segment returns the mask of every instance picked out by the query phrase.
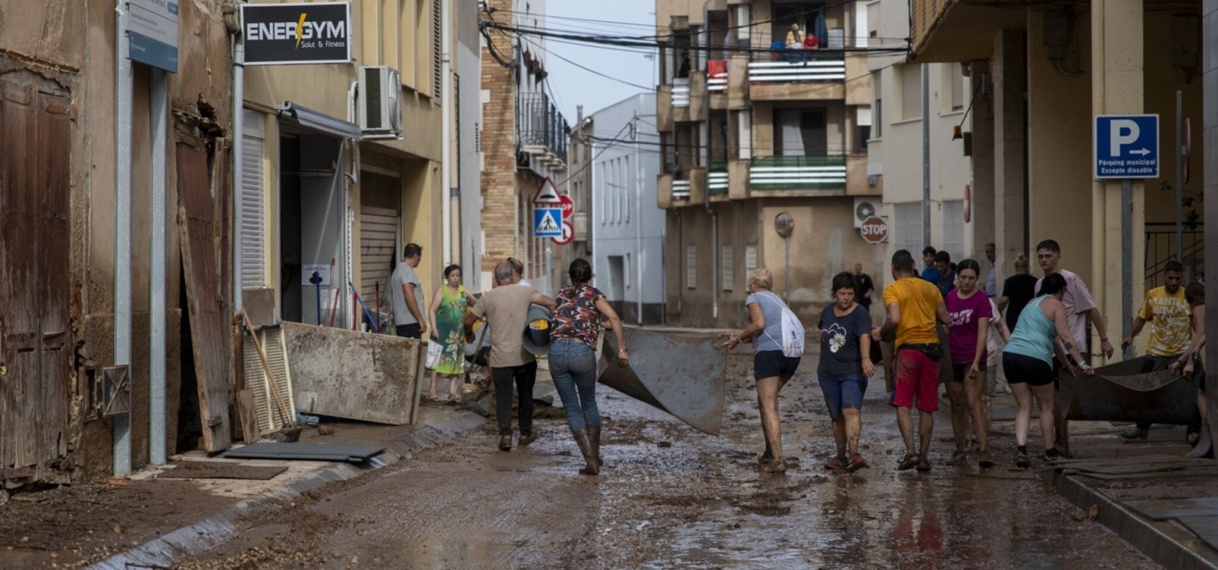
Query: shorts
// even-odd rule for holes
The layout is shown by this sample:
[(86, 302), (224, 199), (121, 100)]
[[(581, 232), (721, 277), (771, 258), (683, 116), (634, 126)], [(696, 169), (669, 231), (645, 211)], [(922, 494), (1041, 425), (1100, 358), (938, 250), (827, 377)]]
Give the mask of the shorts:
[[(951, 365), (952, 375), (952, 381), (957, 382), (964, 382), (971, 366), (971, 362), (964, 364), (955, 364)], [(980, 370), (985, 373), (986, 370), (986, 363), (980, 363)]]
[(418, 323), (411, 323), (413, 324), (401, 325), (396, 325), (396, 336), (408, 338), (421, 339), (422, 334), (421, 329), (421, 325)]
[(822, 376), (817, 377), (823, 393), (831, 419), (841, 419), (843, 408), (850, 408), (860, 410), (867, 385), (867, 378), (861, 374), (839, 378), (829, 378)]
[(800, 362), (800, 357), (786, 357), (781, 350), (771, 350), (754, 353), (754, 373), (755, 379), (778, 377), (784, 381), (789, 380), (794, 374)]
[(940, 362), (919, 351), (911, 349), (898, 349), (895, 366), (895, 389), (891, 402), (896, 407), (912, 408), (916, 402), (918, 410), (925, 412), (935, 412), (938, 408), (938, 390)]
[(1030, 386), (1042, 386), (1053, 384), (1057, 378), (1057, 374), (1049, 363), (1029, 356), (1011, 353), (1003, 353), (1003, 367), (1008, 384), (1026, 383)]

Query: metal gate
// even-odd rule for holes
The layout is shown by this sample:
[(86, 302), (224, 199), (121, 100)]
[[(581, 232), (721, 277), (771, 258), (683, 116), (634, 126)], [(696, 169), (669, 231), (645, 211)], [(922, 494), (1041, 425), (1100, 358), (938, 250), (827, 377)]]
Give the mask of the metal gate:
[(26, 70), (0, 75), (0, 236), (0, 394), (0, 479), (20, 479), (51, 482), (67, 482), (70, 462), (67, 458), (68, 409), (72, 349), (70, 319), (70, 235), (69, 216), (71, 125), (69, 95), (58, 86)]

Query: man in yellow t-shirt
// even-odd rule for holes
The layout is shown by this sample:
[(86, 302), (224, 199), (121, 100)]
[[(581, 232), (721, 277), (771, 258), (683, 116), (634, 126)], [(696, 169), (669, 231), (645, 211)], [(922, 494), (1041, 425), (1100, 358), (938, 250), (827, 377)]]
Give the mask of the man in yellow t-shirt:
[[(1152, 327), (1146, 351), (1149, 362), (1144, 367), (1143, 373), (1165, 369), (1189, 348), (1192, 330), (1191, 323), (1191, 309), (1186, 300), (1182, 285), (1183, 265), (1177, 261), (1169, 261), (1165, 265), (1163, 274), (1165, 285), (1151, 290), (1146, 294), (1142, 308), (1134, 319), (1129, 334), (1122, 342), (1122, 349), (1127, 351), (1147, 321)], [(1123, 439), (1129, 440), (1147, 438), (1150, 424), (1140, 423), (1120, 434)]]
[[(908, 452), (898, 466), (898, 471), (916, 467), (920, 471), (929, 471), (930, 464), (927, 458), (933, 429), (933, 413), (938, 409), (938, 384), (940, 361), (945, 352), (936, 327), (937, 321), (946, 324), (950, 321), (942, 295), (935, 285), (918, 277), (914, 260), (908, 250), (898, 250), (892, 258), (892, 275), (895, 281), (884, 289), (883, 298), (888, 316), (882, 327), (872, 333), (876, 340), (895, 332), (894, 390), (890, 403), (897, 408), (898, 425)], [(920, 412), (919, 425), (920, 448), (915, 454), (911, 410), (915, 402)]]

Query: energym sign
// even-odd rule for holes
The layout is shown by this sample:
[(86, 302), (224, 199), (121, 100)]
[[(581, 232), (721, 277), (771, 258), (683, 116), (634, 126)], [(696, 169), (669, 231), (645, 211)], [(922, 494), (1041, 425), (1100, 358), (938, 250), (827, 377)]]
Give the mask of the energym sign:
[(351, 63), (350, 3), (335, 3), (281, 4), (241, 4), (243, 41), (245, 45), (245, 64), (250, 65), (341, 63)]

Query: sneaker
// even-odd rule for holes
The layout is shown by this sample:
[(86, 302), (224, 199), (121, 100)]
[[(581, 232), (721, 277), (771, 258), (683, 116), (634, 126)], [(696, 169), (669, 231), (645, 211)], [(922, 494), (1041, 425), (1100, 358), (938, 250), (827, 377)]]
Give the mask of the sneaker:
[(919, 462), (918, 456), (914, 454), (907, 454), (900, 462), (896, 470), (901, 471), (908, 470), (917, 466)]
[(1030, 460), (1026, 448), (1018, 450), (1015, 460), (1015, 465), (1020, 468), (1026, 468), (1030, 467)]
[(979, 451), (978, 456), (978, 462), (980, 468), (985, 469), (992, 468), (995, 464), (988, 449), (983, 451)]
[(1147, 439), (1149, 434), (1149, 430), (1140, 428), (1136, 426), (1134, 426), (1119, 434), (1119, 436), (1122, 440), (1129, 441), (1140, 439)]
[(505, 435), (501, 437), (498, 445), (498, 449), (502, 451), (511, 451), (512, 447), (512, 439), (511, 435)]
[(950, 466), (957, 466), (963, 464), (967, 461), (968, 455), (966, 451), (956, 450), (946, 464)]
[(1062, 454), (1058, 452), (1058, 450), (1054, 448), (1049, 449), (1045, 450), (1043, 458), (1045, 462), (1049, 464), (1053, 464), (1063, 459)]
[(536, 440), (538, 436), (533, 433), (528, 434), (521, 434), (518, 439), (517, 444), (519, 447), (523, 447), (527, 446), (531, 443)]

